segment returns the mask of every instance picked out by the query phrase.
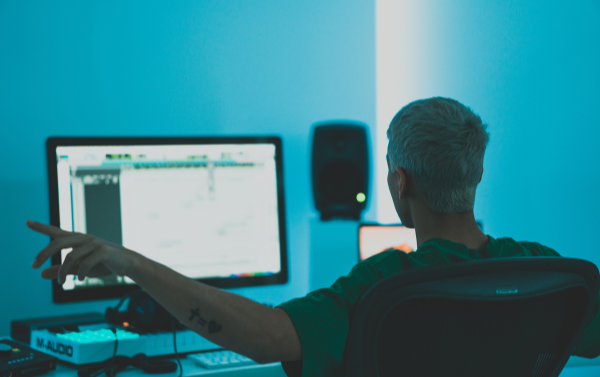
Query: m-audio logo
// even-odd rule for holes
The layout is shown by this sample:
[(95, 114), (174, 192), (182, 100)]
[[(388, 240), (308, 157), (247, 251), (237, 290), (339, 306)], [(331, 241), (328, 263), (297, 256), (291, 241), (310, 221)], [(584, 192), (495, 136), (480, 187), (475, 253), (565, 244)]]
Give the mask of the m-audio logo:
[(49, 340), (45, 343), (43, 338), (36, 338), (37, 343), (37, 349), (41, 349), (61, 355), (65, 355), (69, 357), (73, 357), (73, 347)]

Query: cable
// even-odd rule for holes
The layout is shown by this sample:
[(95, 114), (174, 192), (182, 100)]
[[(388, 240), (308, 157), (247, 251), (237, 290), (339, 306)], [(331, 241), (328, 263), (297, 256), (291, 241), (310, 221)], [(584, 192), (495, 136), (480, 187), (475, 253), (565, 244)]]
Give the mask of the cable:
[(96, 377), (104, 373), (109, 377), (113, 377), (119, 372), (130, 366), (140, 369), (146, 373), (151, 374), (171, 373), (177, 370), (177, 364), (170, 360), (164, 360), (149, 358), (144, 354), (140, 353), (132, 357), (122, 356), (116, 356), (113, 360), (112, 358), (88, 368), (81, 369), (77, 372), (79, 377)]
[(183, 368), (178, 354), (176, 340), (176, 329), (174, 317), (170, 314), (169, 315), (170, 321), (171, 321), (173, 336), (173, 343), (175, 355), (176, 360), (179, 366), (179, 376), (177, 377), (182, 377), (183, 372)]
[(116, 327), (112, 327), (111, 330), (114, 333), (115, 337), (115, 343), (114, 347), (112, 360), (112, 364), (114, 364), (116, 359), (118, 346), (118, 338), (117, 331)]
[[(173, 334), (173, 343), (176, 361), (161, 359), (150, 358), (143, 353), (137, 354), (132, 357), (122, 356), (117, 356), (118, 344), (118, 330), (116, 326), (109, 328), (115, 334), (115, 342), (112, 356), (103, 362), (78, 370), (78, 377), (97, 377), (104, 373), (108, 377), (115, 377), (118, 372), (122, 371), (130, 366), (141, 369), (146, 373), (153, 374), (168, 373), (175, 372), (179, 365), (179, 377), (183, 376), (183, 369), (177, 349), (176, 332), (176, 327), (174, 317), (165, 311), (171, 322), (171, 327)], [(118, 320), (119, 309), (128, 297), (131, 301), (132, 296), (139, 293), (131, 292), (122, 297), (116, 306), (112, 308), (108, 308), (106, 315), (108, 323), (117, 324), (123, 320)]]
[[(115, 342), (113, 352), (113, 356), (102, 363), (98, 366), (96, 366), (78, 371), (78, 377), (96, 377), (104, 373), (109, 377), (114, 377), (118, 371), (125, 369), (128, 366), (126, 365), (122, 368), (116, 365), (117, 358), (118, 342), (117, 330), (114, 326), (109, 329), (114, 333), (115, 337)], [(121, 305), (119, 304), (117, 307)]]

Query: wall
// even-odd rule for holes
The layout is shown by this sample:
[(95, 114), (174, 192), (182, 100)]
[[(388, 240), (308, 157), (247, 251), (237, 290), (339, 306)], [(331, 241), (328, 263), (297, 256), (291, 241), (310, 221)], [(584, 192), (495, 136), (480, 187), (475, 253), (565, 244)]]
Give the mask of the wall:
[[(52, 305), (49, 286), (28, 265), (48, 240), (27, 230), (23, 222), (28, 218), (44, 221), (49, 218), (43, 142), (50, 135), (151, 135), (278, 134), (283, 135), (290, 257), (292, 262), (291, 283), (282, 287), (241, 291), (248, 296), (273, 303), (306, 293), (309, 286), (310, 221), (314, 221), (309, 174), (309, 125), (318, 120), (345, 118), (375, 123), (375, 4), (371, 1), (284, 1), (126, 2), (0, 2), (0, 158), (3, 162), (0, 178), (1, 299), (0, 336), (8, 334), (8, 319), (102, 309), (109, 301), (96, 304)], [(587, 258), (600, 265), (594, 237), (600, 205), (600, 149), (595, 147), (600, 116), (600, 4), (593, 0), (572, 2), (546, 1), (377, 1), (378, 129), (372, 128), (372, 140), (379, 142), (373, 157), (384, 168), (385, 129), (397, 109), (414, 99), (437, 95), (454, 97), (472, 107), (489, 125), (492, 136), (486, 157), (484, 178), (477, 193), (476, 216), (484, 220), (488, 234), (538, 241), (558, 249), (563, 255)], [(374, 178), (379, 196), (367, 216), (373, 217), (377, 206), (380, 221), (398, 221), (390, 205), (384, 177)], [(327, 234), (320, 223), (314, 233)], [(331, 224), (340, 229), (348, 224)]]
[(354, 119), (373, 125), (375, 120), (375, 10), (373, 1), (350, 2), (338, 1), (207, 1), (55, 2), (0, 1), (0, 157), (3, 164), (0, 179), (0, 227), (1, 251), (0, 337), (9, 333), (9, 319), (98, 310), (111, 303), (55, 305), (51, 303), (50, 285), (29, 267), (35, 254), (47, 244), (47, 238), (33, 233), (24, 226), (27, 218), (46, 221), (49, 217), (43, 140), (50, 135), (178, 135), (278, 134), (283, 137), (287, 217), (291, 266), (291, 283), (274, 288), (238, 290), (243, 294), (264, 302), (276, 303), (306, 293), (308, 286), (309, 219), (314, 218), (309, 173), (309, 127), (314, 122), (330, 119)]
[[(488, 123), (491, 137), (484, 163), (483, 179), (478, 189), (475, 207), (476, 217), (484, 220), (486, 232), (494, 237), (509, 236), (519, 240), (537, 241), (556, 249), (563, 255), (588, 259), (600, 266), (596, 232), (599, 225), (600, 201), (600, 150), (597, 146), (600, 132), (600, 3), (594, 0), (564, 1), (491, 1), (463, 0), (459, 1), (427, 0), (411, 1), (377, 0), (377, 117), (378, 156), (384, 155), (387, 147), (385, 132), (392, 117), (402, 106), (415, 99), (436, 96), (452, 97), (468, 105)], [(385, 184), (378, 186), (378, 218), (386, 223), (398, 221)], [(375, 182), (385, 182), (386, 163), (380, 158)]]

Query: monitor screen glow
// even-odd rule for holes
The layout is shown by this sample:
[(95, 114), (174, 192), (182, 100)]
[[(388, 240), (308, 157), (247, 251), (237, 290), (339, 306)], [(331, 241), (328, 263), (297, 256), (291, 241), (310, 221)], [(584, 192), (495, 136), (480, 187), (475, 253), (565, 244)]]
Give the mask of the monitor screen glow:
[(402, 250), (408, 253), (417, 250), (417, 243), (415, 230), (401, 225), (385, 225), (373, 224), (371, 225), (361, 225), (359, 228), (359, 257), (360, 261), (364, 260), (385, 250), (392, 248)]

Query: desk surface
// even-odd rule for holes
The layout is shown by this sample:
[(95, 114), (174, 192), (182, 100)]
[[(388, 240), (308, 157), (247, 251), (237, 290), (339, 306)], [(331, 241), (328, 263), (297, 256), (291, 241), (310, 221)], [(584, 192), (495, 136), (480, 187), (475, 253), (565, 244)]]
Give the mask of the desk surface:
[[(212, 377), (212, 376), (225, 377), (237, 377), (241, 376), (248, 377), (286, 377), (280, 363), (274, 363), (259, 365), (253, 365), (230, 368), (209, 370), (197, 365), (193, 361), (183, 357), (181, 361), (184, 370), (183, 377), (193, 376)], [(179, 377), (179, 371), (175, 372), (156, 375), (149, 375), (138, 369), (130, 368), (116, 374), (119, 377), (139, 377), (144, 376), (175, 377)], [(59, 364), (56, 370), (44, 375), (47, 377), (77, 377), (75, 369)]]
[[(275, 363), (260, 365), (247, 366), (223, 369), (209, 370), (196, 365), (194, 361), (184, 358), (181, 360), (184, 372), (183, 376), (187, 377), (192, 376), (198, 376), (207, 377), (211, 376), (226, 377), (286, 377), (280, 363)], [(592, 360), (577, 358), (571, 358), (565, 369), (561, 372), (560, 377), (596, 377), (600, 376), (600, 358)], [(45, 375), (48, 377), (76, 377), (75, 370), (66, 366), (59, 364), (57, 370)], [(117, 377), (146, 377), (150, 376), (139, 370), (131, 368), (119, 373)], [(172, 373), (156, 375), (162, 377), (178, 377), (178, 371)]]
[(596, 377), (600, 376), (600, 365), (593, 365), (591, 366), (580, 366), (568, 367), (564, 368), (559, 377)]

